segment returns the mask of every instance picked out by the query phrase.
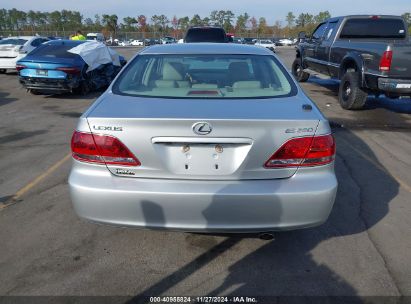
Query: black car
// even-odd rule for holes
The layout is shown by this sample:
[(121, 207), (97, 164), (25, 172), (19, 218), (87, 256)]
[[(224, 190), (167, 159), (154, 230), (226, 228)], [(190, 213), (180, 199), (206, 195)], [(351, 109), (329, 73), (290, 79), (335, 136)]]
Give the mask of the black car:
[(186, 43), (208, 42), (223, 43), (227, 43), (228, 39), (226, 33), (224, 29), (220, 27), (192, 27), (190, 28), (189, 28), (184, 39)]
[(253, 38), (244, 38), (243, 41), (244, 44), (254, 45), (256, 40)]
[(282, 44), (280, 42), (280, 38), (273, 38), (271, 39), (273, 43), (277, 46), (281, 46)]
[(243, 44), (243, 38), (233, 38), (233, 43), (239, 44)]
[(156, 39), (144, 39), (144, 44), (145, 46), (149, 46), (157, 44), (156, 41)]

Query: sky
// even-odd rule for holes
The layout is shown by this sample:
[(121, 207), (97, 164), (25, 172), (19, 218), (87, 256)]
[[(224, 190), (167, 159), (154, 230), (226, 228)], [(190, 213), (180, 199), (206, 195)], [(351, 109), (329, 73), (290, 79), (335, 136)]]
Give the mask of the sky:
[(59, 0), (0, 0), (0, 8), (8, 9), (13, 8), (26, 11), (31, 10), (49, 11), (67, 9), (80, 11), (84, 17), (92, 17), (96, 14), (116, 14), (121, 18), (128, 16), (136, 16), (142, 14), (148, 16), (164, 14), (171, 19), (175, 14), (177, 17), (186, 16), (192, 16), (197, 13), (203, 18), (209, 15), (212, 10), (232, 10), (236, 15), (248, 12), (250, 16), (261, 17), (265, 17), (270, 25), (279, 20), (285, 25), (285, 16), (290, 11), (297, 15), (303, 12), (315, 14), (321, 11), (328, 10), (332, 16), (337, 16), (351, 14), (389, 14), (400, 15), (406, 12), (411, 12), (411, 0), (150, 0), (141, 1), (135, 0), (71, 0), (67, 1)]

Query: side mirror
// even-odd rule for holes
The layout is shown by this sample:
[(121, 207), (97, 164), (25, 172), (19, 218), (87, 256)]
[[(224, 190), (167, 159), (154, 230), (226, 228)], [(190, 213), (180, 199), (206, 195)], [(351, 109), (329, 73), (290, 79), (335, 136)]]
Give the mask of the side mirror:
[(298, 36), (298, 42), (304, 42), (307, 38), (306, 32), (303, 31), (299, 33)]

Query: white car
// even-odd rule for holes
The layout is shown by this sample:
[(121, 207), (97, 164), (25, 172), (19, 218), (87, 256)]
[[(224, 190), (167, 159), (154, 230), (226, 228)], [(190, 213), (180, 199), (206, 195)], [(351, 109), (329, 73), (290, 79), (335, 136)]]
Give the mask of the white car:
[(126, 41), (121, 41), (117, 44), (120, 46), (130, 46), (130, 42)]
[(21, 36), (17, 37), (8, 37), (0, 41), (0, 73), (5, 73), (9, 68), (14, 70), (16, 66), (16, 62), (26, 56), (26, 54), (30, 52), (43, 43), (49, 41), (49, 39), (45, 37), (33, 36)]
[(257, 46), (265, 47), (266, 48), (274, 52), (275, 52), (276, 47), (274, 43), (270, 40), (266, 39), (264, 40), (257, 40), (255, 44)]
[(100, 33), (88, 33), (86, 37), (87, 40), (92, 40), (100, 42), (104, 42), (105, 40), (104, 35)]
[(293, 45), (293, 40), (287, 39), (289, 38), (283, 38), (285, 39), (281, 39), (280, 38), (279, 43), (284, 46), (289, 46)]
[(129, 43), (133, 46), (144, 46), (144, 41), (142, 40), (134, 40)]

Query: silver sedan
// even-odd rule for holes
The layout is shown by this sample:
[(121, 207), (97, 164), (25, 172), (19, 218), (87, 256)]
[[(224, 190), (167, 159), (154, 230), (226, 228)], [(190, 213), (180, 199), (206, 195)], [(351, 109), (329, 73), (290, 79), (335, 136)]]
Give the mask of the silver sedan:
[(257, 232), (303, 228), (319, 225), (327, 219), (334, 203), (338, 183), (334, 171), (335, 144), (328, 121), (301, 89), (275, 55), (267, 49), (237, 44), (197, 43), (160, 45), (147, 48), (135, 56), (123, 70), (109, 88), (80, 118), (71, 143), (73, 162), (69, 183), (72, 201), (78, 215), (90, 221), (121, 226), (207, 232)]

